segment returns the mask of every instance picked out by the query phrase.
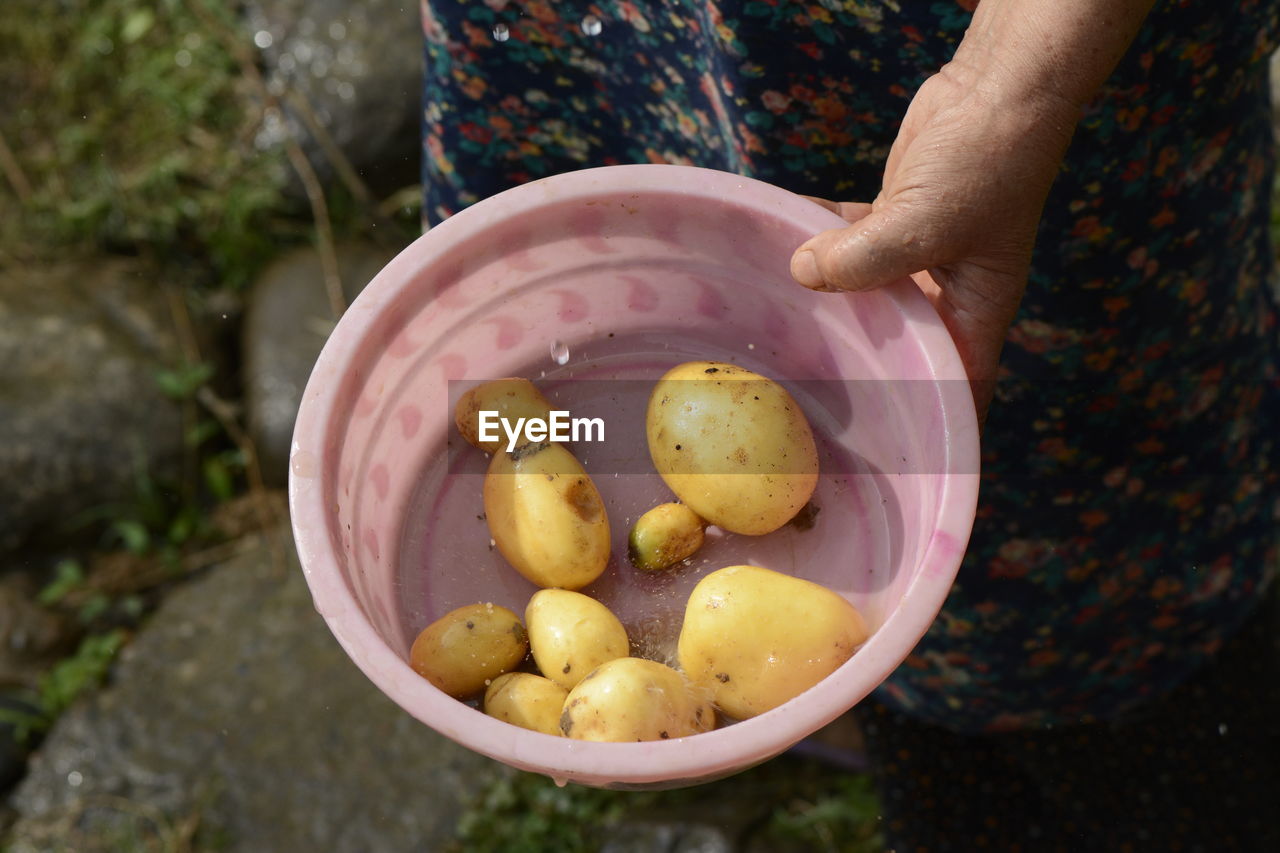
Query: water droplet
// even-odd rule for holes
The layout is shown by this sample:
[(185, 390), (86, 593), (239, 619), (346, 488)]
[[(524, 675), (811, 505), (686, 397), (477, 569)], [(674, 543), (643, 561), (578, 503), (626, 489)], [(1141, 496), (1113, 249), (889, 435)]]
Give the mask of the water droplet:
[(67, 783), (72, 787), (79, 787), (83, 781), (83, 775), (78, 771), (70, 771), (67, 776)]
[(299, 449), (291, 458), (290, 463), (291, 472), (296, 476), (302, 478), (314, 478), (318, 472), (318, 457), (314, 453)]
[(597, 16), (588, 14), (583, 18), (580, 25), (583, 33), (590, 37), (598, 36), (602, 30), (602, 22)]
[(550, 354), (552, 359), (559, 365), (565, 365), (569, 360), (570, 354), (569, 347), (563, 342), (557, 339), (552, 341), (550, 345)]
[(750, 350), (754, 350), (756, 348), (755, 347), (754, 343), (749, 343), (748, 345), (748, 349)]
[(568, 779), (564, 777), (553, 777), (553, 780), (558, 787), (562, 788), (566, 786), (568, 782)]
[(260, 49), (266, 49), (272, 46), (274, 40), (272, 35), (269, 31), (263, 30), (259, 30), (254, 35), (253, 39), (256, 46)]
[(510, 36), (510, 30), (506, 23), (500, 22), (495, 24), (492, 31), (492, 35), (495, 41), (500, 42), (506, 42)]

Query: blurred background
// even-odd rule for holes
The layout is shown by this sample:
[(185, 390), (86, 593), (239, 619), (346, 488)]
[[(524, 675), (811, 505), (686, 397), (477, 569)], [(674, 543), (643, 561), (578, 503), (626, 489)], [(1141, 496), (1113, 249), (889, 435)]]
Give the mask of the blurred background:
[(345, 305), (383, 264), (420, 233), (419, 143), (421, 26), (416, 4), (384, 0), (4, 0), (0, 44), (0, 850), (111, 850), (876, 851), (876, 806), (851, 725), (840, 722), (782, 758), (720, 783), (674, 792), (603, 792), (518, 773), (442, 739), (391, 704), (349, 662), (311, 606), (289, 535), (283, 490), (293, 418), (312, 363)]

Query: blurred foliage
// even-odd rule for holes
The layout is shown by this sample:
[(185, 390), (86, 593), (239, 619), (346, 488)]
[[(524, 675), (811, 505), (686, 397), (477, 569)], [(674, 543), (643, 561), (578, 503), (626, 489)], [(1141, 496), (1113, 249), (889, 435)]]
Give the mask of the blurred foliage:
[(26, 741), (33, 735), (42, 734), (63, 711), (83, 692), (99, 685), (104, 679), (113, 660), (128, 638), (124, 629), (115, 629), (105, 633), (93, 634), (84, 637), (76, 651), (58, 662), (40, 677), (38, 688), (28, 697), (24, 697), (30, 709), (26, 711), (10, 708), (0, 709), (0, 721), (13, 726), (16, 738), (21, 742)]
[(451, 853), (545, 853), (585, 853), (598, 850), (612, 838), (635, 841), (631, 821), (652, 825), (718, 825), (736, 843), (746, 849), (776, 851), (831, 851), (841, 853), (878, 853), (884, 848), (877, 827), (879, 808), (869, 777), (831, 769), (812, 761), (783, 757), (718, 782), (687, 788), (662, 791), (609, 791), (575, 785), (558, 786), (546, 777), (528, 773), (501, 774), (475, 797), (460, 817)]
[(280, 226), (272, 220), (284, 211), (285, 160), (279, 148), (257, 146), (264, 110), (254, 101), (231, 54), (192, 10), (197, 3), (237, 30), (233, 0), (6, 0), (0, 31), (0, 129), (13, 159), (0, 178), (0, 262), (83, 249), (147, 253), (163, 263), (192, 264), (212, 283), (240, 286), (279, 244)]
[(877, 853), (883, 849), (875, 822), (880, 810), (870, 775), (833, 775), (830, 784), (821, 789), (781, 804), (774, 810), (764, 831), (767, 837), (789, 840), (806, 850), (839, 851), (843, 853)]
[(50, 719), (54, 718), (69, 706), (83, 691), (100, 683), (105, 676), (113, 659), (124, 643), (126, 636), (123, 630), (117, 629), (104, 634), (89, 635), (83, 639), (76, 653), (60, 661), (41, 678), (39, 687), (40, 705)]

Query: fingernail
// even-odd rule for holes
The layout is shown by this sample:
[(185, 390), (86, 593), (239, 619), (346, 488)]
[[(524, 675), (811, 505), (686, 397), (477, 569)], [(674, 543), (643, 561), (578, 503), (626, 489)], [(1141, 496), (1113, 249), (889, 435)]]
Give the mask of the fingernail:
[(801, 284), (809, 288), (815, 289), (823, 287), (823, 281), (817, 265), (816, 258), (813, 252), (808, 250), (803, 250), (796, 253), (791, 260), (790, 269), (792, 276)]

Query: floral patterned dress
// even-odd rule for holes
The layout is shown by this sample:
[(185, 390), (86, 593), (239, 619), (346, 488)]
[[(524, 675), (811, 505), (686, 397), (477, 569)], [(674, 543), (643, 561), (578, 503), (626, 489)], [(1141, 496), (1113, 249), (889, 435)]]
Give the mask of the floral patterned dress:
[[(1004, 351), (1004, 373), (985, 433), (980, 514), (957, 584), (928, 635), (876, 696), (899, 711), (959, 732), (988, 732), (1115, 718), (1186, 680), (1233, 634), (1255, 608), (1280, 561), (1280, 331), (1268, 233), (1273, 163), (1267, 67), (1277, 37), (1277, 7), (1257, 0), (1217, 3), (1160, 1), (1112, 79), (1087, 107), (1042, 220), (1028, 291)], [(615, 1), (426, 0), (423, 10), (426, 60), (424, 107), (424, 214), (428, 224), (519, 182), (581, 167), (632, 162), (686, 163), (734, 171), (799, 192), (844, 200), (871, 200), (902, 115), (917, 87), (953, 55), (977, 0), (687, 0)]]

